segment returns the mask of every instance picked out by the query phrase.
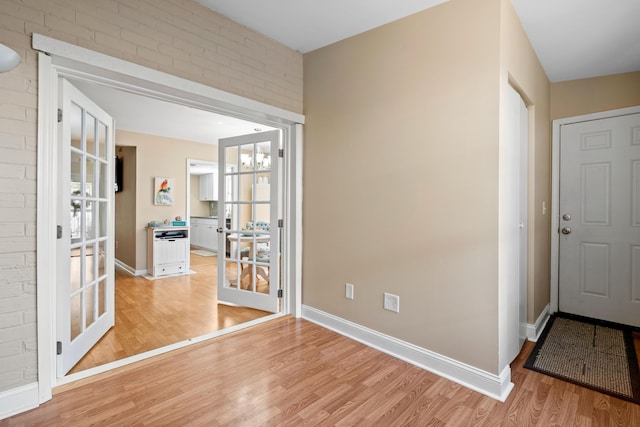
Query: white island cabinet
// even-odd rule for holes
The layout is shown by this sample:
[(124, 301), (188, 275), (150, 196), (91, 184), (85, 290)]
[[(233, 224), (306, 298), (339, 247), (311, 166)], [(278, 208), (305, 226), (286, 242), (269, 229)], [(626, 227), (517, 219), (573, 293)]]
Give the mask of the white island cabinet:
[(191, 245), (197, 247), (217, 252), (218, 248), (218, 234), (217, 236), (218, 219), (210, 217), (190, 217), (190, 223), (192, 232), (191, 239)]
[(171, 275), (185, 274), (189, 272), (189, 253), (190, 248), (189, 239), (189, 227), (147, 227), (148, 238), (147, 257), (147, 273), (151, 276), (155, 277)]

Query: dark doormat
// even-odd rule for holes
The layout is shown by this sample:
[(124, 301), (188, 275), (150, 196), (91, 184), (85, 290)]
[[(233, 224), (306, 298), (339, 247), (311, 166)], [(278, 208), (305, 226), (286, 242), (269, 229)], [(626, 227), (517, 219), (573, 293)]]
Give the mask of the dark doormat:
[(633, 328), (618, 324), (561, 313), (557, 313), (551, 317), (524, 366), (529, 369), (613, 396), (629, 401), (640, 404), (640, 374), (633, 341)]

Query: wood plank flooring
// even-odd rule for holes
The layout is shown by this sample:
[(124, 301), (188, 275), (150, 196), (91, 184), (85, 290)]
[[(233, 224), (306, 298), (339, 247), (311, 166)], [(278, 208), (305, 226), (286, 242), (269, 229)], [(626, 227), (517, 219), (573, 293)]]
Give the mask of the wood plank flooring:
[(37, 409), (0, 421), (0, 426), (122, 425), (221, 426), (571, 426), (640, 426), (640, 406), (528, 370), (521, 367), (534, 346), (529, 341), (512, 365), (512, 379), (516, 386), (505, 403), (499, 402), (304, 320), (285, 317), (166, 354), (76, 383)]
[[(267, 315), (267, 312), (243, 307), (234, 307), (217, 304), (217, 256), (207, 257), (190, 254), (191, 269), (198, 274), (170, 277), (152, 281), (141, 277), (133, 277), (116, 269), (116, 310), (115, 325), (74, 367), (69, 373), (77, 372), (216, 331)], [(235, 277), (229, 266), (231, 276)]]

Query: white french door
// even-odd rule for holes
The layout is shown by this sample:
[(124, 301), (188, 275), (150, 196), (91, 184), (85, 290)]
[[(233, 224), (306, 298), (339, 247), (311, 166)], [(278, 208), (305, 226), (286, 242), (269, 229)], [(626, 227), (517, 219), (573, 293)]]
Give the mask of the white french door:
[(56, 328), (57, 350), (57, 377), (63, 377), (114, 324), (114, 247), (113, 243), (114, 175), (114, 123), (110, 116), (66, 80), (59, 79), (59, 103), (60, 113), (58, 157), (58, 188), (60, 196), (57, 203), (58, 232), (57, 249), (57, 323)]
[[(277, 219), (282, 217), (280, 190), (282, 186), (280, 159), (279, 155), (281, 142), (280, 131), (276, 130), (219, 140), (219, 212), (225, 212), (228, 224), (219, 219), (218, 299), (222, 302), (254, 308), (274, 313), (279, 311), (280, 269), (281, 258), (280, 247), (280, 230)], [(229, 247), (228, 253), (221, 248)]]
[(621, 116), (592, 120), (564, 125), (560, 127), (559, 248), (558, 277), (559, 283), (558, 292), (559, 310), (566, 312), (640, 327), (640, 113)]
[(527, 275), (528, 189), (528, 110), (521, 96), (512, 86), (508, 87), (508, 100), (505, 110), (505, 137), (500, 149), (500, 231), (501, 258), (500, 273), (506, 287), (505, 310), (506, 314), (507, 346), (506, 361), (511, 362), (519, 354), (526, 338), (527, 316)]

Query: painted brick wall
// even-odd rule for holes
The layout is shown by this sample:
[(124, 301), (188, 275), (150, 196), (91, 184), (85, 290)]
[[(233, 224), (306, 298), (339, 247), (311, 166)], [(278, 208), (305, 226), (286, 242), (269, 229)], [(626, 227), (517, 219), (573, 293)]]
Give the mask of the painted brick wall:
[(16, 69), (0, 75), (0, 392), (35, 381), (37, 376), (36, 319), (36, 192), (37, 54), (31, 48), (31, 34), (41, 34), (295, 112), (302, 113), (302, 55), (246, 28), (206, 8), (192, 0), (0, 0), (0, 42), (20, 52), (22, 62)]

